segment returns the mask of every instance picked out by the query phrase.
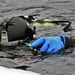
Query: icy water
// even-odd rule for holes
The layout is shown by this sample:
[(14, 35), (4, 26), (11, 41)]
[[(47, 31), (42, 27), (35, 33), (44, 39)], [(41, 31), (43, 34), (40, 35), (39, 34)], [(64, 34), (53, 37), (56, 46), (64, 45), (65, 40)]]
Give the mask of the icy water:
[[(75, 28), (75, 0), (0, 0), (0, 19), (1, 19), (14, 16), (22, 15), (37, 14), (37, 13), (40, 14), (39, 18), (49, 18), (53, 20), (68, 20), (72, 21), (72, 27)], [(37, 62), (32, 64), (29, 65), (32, 66), (27, 69), (28, 70), (39, 73), (42, 75), (75, 75), (75, 51), (73, 51), (73, 52), (67, 55), (59, 56), (53, 56), (49, 57), (44, 60), (40, 62)], [(6, 49), (7, 50), (1, 51), (0, 52), (0, 65), (8, 67), (12, 68), (10, 67), (13, 67), (23, 65), (23, 69), (25, 64), (24, 61), (26, 60), (19, 61), (18, 59), (2, 58), (7, 56), (10, 57), (10, 53), (9, 55), (8, 52), (11, 53), (9, 52), (16, 53), (22, 55), (22, 54), (24, 55), (25, 54), (24, 47), (23, 47), (21, 48), (19, 49), (21, 50), (14, 50), (10, 51)], [(51, 28), (47, 27), (37, 27), (37, 37), (46, 36), (50, 36), (55, 35), (53, 36), (59, 35), (63, 35), (61, 34), (68, 36), (75, 35), (75, 31), (74, 30), (70, 32), (63, 32), (61, 28), (59, 27), (55, 27)], [(74, 48), (71, 50), (75, 50)]]

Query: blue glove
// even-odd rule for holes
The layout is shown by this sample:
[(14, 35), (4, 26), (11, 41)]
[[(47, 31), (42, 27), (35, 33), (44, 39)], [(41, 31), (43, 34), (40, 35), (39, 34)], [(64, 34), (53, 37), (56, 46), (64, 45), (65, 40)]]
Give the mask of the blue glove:
[(57, 36), (55, 37), (44, 37), (40, 38), (32, 43), (32, 47), (37, 48), (35, 47), (42, 46), (40, 48), (40, 52), (49, 52), (47, 53), (51, 52), (49, 53), (54, 52), (56, 52), (65, 47), (65, 37), (63, 36)]

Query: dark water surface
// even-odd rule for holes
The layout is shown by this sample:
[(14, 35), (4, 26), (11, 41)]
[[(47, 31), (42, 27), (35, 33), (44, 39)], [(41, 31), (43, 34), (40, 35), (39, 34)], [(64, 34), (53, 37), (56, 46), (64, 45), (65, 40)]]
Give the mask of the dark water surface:
[[(75, 0), (0, 0), (0, 19), (1, 19), (14, 16), (23, 15), (36, 14), (36, 13), (40, 14), (39, 18), (46, 18), (46, 17), (51, 19), (58, 20), (56, 19), (63, 20), (70, 20), (72, 21), (72, 25), (74, 29), (75, 27)], [(72, 51), (74, 52), (68, 55), (58, 56), (52, 56), (48, 58), (47, 58), (41, 62), (35, 63), (30, 65), (31, 67), (26, 70), (31, 70), (31, 71), (40, 73), (42, 75), (75, 75), (75, 51)], [(13, 50), (8, 51), (7, 49), (3, 51), (0, 51), (0, 56), (3, 56), (1, 57), (0, 58), (0, 65), (2, 65), (8, 67), (14, 67), (20, 65), (25, 65), (25, 63), (21, 61), (17, 60), (19, 59), (13, 59), (15, 60), (8, 58), (1, 58), (4, 57), (9, 56), (11, 55), (7, 53), (9, 52), (16, 53), (22, 55), (26, 54), (25, 53), (23, 46), (22, 48), (19, 49), (21, 50)], [(74, 30), (70, 32), (63, 32), (60, 27), (55, 27), (51, 28), (47, 27), (37, 27), (37, 37), (44, 36), (50, 36), (55, 35), (53, 36), (60, 35), (66, 35), (68, 36), (75, 35), (75, 31)], [(73, 50), (75, 50), (74, 47)]]

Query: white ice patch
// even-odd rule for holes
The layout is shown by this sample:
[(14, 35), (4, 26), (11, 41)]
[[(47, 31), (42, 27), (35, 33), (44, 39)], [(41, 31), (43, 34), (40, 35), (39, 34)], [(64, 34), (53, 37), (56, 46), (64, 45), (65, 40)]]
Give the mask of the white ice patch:
[(16, 69), (12, 69), (0, 66), (0, 74), (3, 75), (40, 75), (40, 74), (29, 71), (22, 70)]

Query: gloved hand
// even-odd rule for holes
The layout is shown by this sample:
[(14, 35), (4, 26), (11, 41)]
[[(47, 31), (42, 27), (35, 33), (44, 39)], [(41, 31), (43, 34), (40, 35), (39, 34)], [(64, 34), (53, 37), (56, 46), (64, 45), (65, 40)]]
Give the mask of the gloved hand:
[(51, 52), (50, 53), (59, 51), (61, 49), (65, 47), (65, 37), (63, 36), (57, 36), (55, 37), (44, 37), (40, 38), (32, 43), (32, 47), (37, 48), (35, 47), (42, 46), (40, 48), (40, 52), (49, 52), (47, 53)]

